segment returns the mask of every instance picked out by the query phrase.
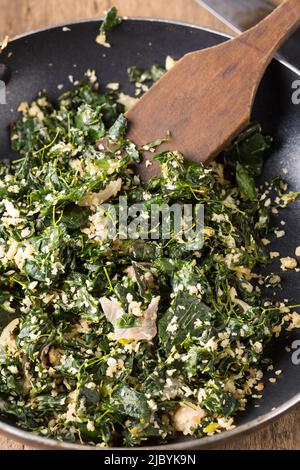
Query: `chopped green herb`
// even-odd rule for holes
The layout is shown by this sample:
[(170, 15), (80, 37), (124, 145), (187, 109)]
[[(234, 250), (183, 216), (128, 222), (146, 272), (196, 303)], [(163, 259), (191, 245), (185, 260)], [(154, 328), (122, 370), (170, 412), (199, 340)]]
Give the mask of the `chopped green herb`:
[(104, 46), (105, 47), (110, 47), (110, 45), (107, 41), (106, 37), (106, 33), (118, 25), (122, 22), (122, 18), (118, 16), (118, 12), (116, 8), (117, 7), (111, 7), (107, 12), (105, 17), (101, 24), (99, 31), (99, 33), (96, 39), (97, 43)]
[(128, 75), (131, 82), (135, 83), (140, 82), (138, 83), (151, 82), (155, 82), (159, 80), (164, 74), (165, 73), (165, 69), (164, 68), (154, 64), (155, 65), (152, 65), (150, 69), (146, 70), (145, 69), (141, 69), (135, 66), (128, 68)]
[[(188, 163), (179, 152), (165, 151), (156, 157), (161, 166), (161, 175), (142, 187), (132, 170), (132, 163), (139, 161), (139, 150), (126, 136), (126, 120), (123, 106), (118, 103), (118, 92), (100, 93), (84, 82), (71, 91), (63, 94), (54, 106), (43, 93), (30, 105), (23, 103), (21, 117), (12, 128), (12, 145), (21, 158), (12, 162), (0, 161), (0, 384), (1, 415), (13, 417), (23, 428), (53, 439), (107, 446), (127, 445), (137, 446), (150, 439), (160, 443), (169, 441), (178, 433), (200, 437), (233, 427), (235, 414), (242, 409), (257, 387), (261, 390), (265, 347), (285, 322), (290, 328), (299, 325), (299, 315), (276, 303), (266, 303), (260, 288), (264, 281), (276, 285), (275, 275), (264, 278), (256, 272), (270, 261), (263, 241), (270, 230), (270, 215), (272, 207), (283, 207), (297, 198), (299, 193), (286, 193), (284, 184), (276, 179), (272, 185), (280, 200), (275, 205), (263, 190), (256, 187), (254, 178), (260, 174), (272, 139), (263, 135), (258, 125), (252, 125), (209, 167)], [(171, 237), (166, 236), (160, 220), (155, 228), (161, 236), (152, 240), (150, 231), (144, 239), (126, 239), (118, 233), (110, 239), (107, 226), (112, 214), (100, 204), (108, 202), (115, 211), (120, 207), (119, 196), (127, 197), (129, 203), (140, 203), (145, 217), (152, 204), (205, 204), (204, 246), (193, 250), (191, 243), (180, 240), (170, 219)], [(154, 81), (164, 72), (153, 66), (149, 73), (131, 67), (130, 76), (133, 81)], [(119, 22), (115, 10), (111, 10), (101, 29), (102, 34)], [(142, 149), (156, 149), (167, 137), (144, 145)]]

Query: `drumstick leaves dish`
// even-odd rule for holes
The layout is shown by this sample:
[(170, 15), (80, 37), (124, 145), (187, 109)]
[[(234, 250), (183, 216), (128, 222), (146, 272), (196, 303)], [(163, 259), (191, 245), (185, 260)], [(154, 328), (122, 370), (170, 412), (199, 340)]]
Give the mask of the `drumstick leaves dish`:
[[(163, 173), (143, 188), (130, 166), (140, 159), (142, 151), (126, 138), (126, 120), (118, 91), (102, 92), (89, 83), (82, 83), (60, 97), (54, 106), (42, 92), (32, 104), (22, 103), (19, 109), (22, 115), (12, 128), (11, 144), (20, 157), (14, 161), (1, 161), (0, 166), (0, 332), (0, 408), (2, 415), (14, 416), (19, 426), (50, 438), (101, 446), (118, 445), (137, 446), (148, 440), (159, 442), (171, 441), (178, 433), (200, 437), (233, 428), (235, 413), (245, 408), (246, 402), (263, 390), (263, 368), (269, 363), (265, 356), (265, 346), (285, 325), (289, 328), (299, 326), (299, 315), (278, 302), (264, 298), (264, 283), (273, 287), (280, 283), (279, 275), (261, 276), (259, 270), (271, 261), (265, 245), (272, 209), (278, 210), (294, 200), (299, 194), (287, 192), (286, 184), (277, 179), (262, 189), (255, 185), (254, 178), (261, 173), (264, 159), (271, 145), (271, 139), (263, 135), (259, 126), (253, 123), (209, 168), (186, 162), (179, 152), (164, 152), (157, 156)], [(101, 204), (108, 201), (117, 210), (120, 196), (127, 196), (128, 204), (142, 202), (146, 215), (152, 204), (201, 203), (205, 205), (204, 248), (194, 250), (172, 233), (171, 239), (123, 239), (117, 235), (111, 240), (107, 232), (107, 215)], [(136, 70), (131, 70), (131, 77), (140, 78)], [(156, 149), (158, 141), (147, 146)], [(277, 202), (271, 202), (271, 189)]]

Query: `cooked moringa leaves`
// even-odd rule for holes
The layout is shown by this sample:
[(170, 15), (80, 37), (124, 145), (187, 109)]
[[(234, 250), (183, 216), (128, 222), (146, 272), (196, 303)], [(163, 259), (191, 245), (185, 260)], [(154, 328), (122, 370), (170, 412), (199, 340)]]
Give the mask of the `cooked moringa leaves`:
[(116, 7), (113, 6), (107, 11), (104, 19), (100, 27), (100, 33), (106, 32), (110, 30), (121, 23), (122, 22), (122, 18), (118, 16), (118, 12), (116, 8)]
[(139, 83), (150, 82), (152, 83), (157, 81), (163, 76), (165, 72), (164, 68), (154, 64), (148, 69), (141, 69), (135, 66), (129, 67), (127, 71), (128, 72), (128, 76), (131, 82), (135, 83)]
[[(186, 162), (179, 152), (163, 152), (158, 157), (162, 170), (162, 175), (142, 188), (130, 165), (140, 158), (140, 149), (126, 138), (126, 122), (117, 92), (101, 93), (88, 84), (82, 83), (72, 91), (64, 93), (54, 106), (43, 93), (30, 105), (23, 103), (20, 107), (22, 115), (12, 130), (12, 146), (19, 155), (18, 160), (0, 163), (0, 380), (0, 408), (3, 415), (11, 415), (22, 428), (56, 439), (100, 445), (139, 445), (144, 441), (166, 442), (180, 433), (200, 437), (233, 428), (235, 415), (257, 391), (261, 390), (265, 347), (284, 322), (296, 321), (296, 316), (264, 299), (261, 290), (262, 279), (257, 268), (266, 266), (271, 259), (262, 241), (268, 232), (271, 206), (252, 178), (260, 174), (265, 156), (271, 144), (270, 138), (263, 135), (258, 125), (251, 125), (220, 158), (219, 162), (207, 167)], [(101, 205), (105, 202), (118, 209), (120, 196), (126, 196), (130, 203), (142, 203), (146, 212), (152, 204), (201, 203), (205, 205), (204, 246), (194, 251), (173, 233), (170, 239), (124, 239), (117, 234), (112, 240), (108, 235), (107, 224), (109, 215)], [(284, 194), (285, 186), (276, 180), (274, 187), (283, 206), (297, 197)], [(147, 146), (152, 149), (159, 145), (158, 141)]]

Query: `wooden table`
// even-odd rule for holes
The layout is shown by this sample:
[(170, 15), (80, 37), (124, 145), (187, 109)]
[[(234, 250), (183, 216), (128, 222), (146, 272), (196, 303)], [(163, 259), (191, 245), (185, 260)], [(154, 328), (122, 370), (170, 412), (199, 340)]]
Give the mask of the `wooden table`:
[[(0, 20), (0, 39), (7, 34), (11, 37), (24, 32), (58, 23), (74, 21), (85, 18), (101, 17), (103, 11), (114, 5), (118, 7), (120, 14), (130, 16), (139, 16), (165, 18), (200, 24), (231, 33), (230, 30), (193, 0), (66, 0), (0, 0), (1, 15)], [(300, 449), (300, 431), (299, 427), (300, 417), (300, 406), (281, 418), (275, 423), (266, 427), (262, 430), (242, 438), (235, 442), (219, 448), (230, 449)], [(28, 450), (29, 448), (13, 441), (0, 437), (0, 450)]]

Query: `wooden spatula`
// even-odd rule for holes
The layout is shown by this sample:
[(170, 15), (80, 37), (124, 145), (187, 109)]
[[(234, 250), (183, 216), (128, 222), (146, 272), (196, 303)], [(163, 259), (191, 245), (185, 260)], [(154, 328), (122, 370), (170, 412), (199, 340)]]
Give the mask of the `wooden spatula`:
[[(129, 121), (129, 136), (136, 144), (141, 145), (164, 136), (168, 129), (171, 133), (171, 139), (158, 150), (168, 149), (181, 151), (187, 159), (198, 162), (206, 162), (218, 154), (249, 122), (253, 103), (258, 86), (268, 64), (283, 41), (300, 21), (300, 0), (287, 0), (256, 26), (236, 38), (214, 47), (187, 54), (132, 107), (127, 114)], [(159, 165), (154, 160), (150, 166), (145, 160), (154, 158), (148, 151), (144, 161), (136, 169), (143, 182), (159, 173)]]

